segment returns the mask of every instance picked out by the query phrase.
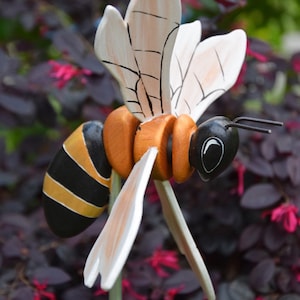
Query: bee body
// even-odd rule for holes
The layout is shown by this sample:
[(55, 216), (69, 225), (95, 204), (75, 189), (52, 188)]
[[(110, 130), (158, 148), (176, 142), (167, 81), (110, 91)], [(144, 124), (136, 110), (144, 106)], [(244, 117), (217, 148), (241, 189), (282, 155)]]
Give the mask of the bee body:
[(110, 183), (111, 167), (106, 157), (102, 137), (103, 124), (97, 121), (92, 121), (83, 124), (74, 131), (65, 142), (52, 161), (45, 176), (43, 188), (43, 195), (45, 215), (48, 223), (53, 232), (62, 237), (68, 237), (73, 236), (79, 233), (89, 226), (103, 211), (107, 207)]

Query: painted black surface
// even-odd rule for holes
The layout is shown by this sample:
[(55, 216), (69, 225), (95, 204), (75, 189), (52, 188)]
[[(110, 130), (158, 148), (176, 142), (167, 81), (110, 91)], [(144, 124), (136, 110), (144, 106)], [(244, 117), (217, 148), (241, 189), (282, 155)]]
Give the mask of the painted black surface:
[(83, 133), (86, 144), (87, 149), (95, 167), (100, 175), (106, 178), (109, 178), (111, 174), (111, 166), (109, 165), (107, 157), (104, 148), (102, 135), (103, 125), (100, 121), (91, 121), (83, 124)]
[(53, 233), (61, 237), (66, 238), (74, 236), (80, 233), (84, 230), (94, 222), (95, 218), (88, 218), (80, 215), (70, 210), (56, 202), (50, 198), (43, 194), (43, 203), (45, 215), (48, 224)]
[(107, 204), (107, 200), (105, 196), (107, 196), (107, 188), (100, 183), (95, 180), (82, 169), (80, 167), (65, 151), (62, 147), (54, 158), (49, 167), (48, 172), (50, 176), (61, 184), (67, 189), (72, 192), (76, 195), (88, 202), (101, 207)]
[[(202, 180), (207, 181), (216, 177), (228, 167), (234, 158), (238, 149), (239, 143), (238, 129), (230, 127), (226, 128), (226, 125), (232, 122), (227, 118), (218, 116), (210, 119), (200, 125), (196, 131), (192, 136), (190, 146), (189, 156), (190, 164), (197, 169)], [(208, 141), (215, 141), (215, 143), (211, 143), (211, 145), (206, 153), (204, 153), (205, 145), (207, 145)]]
[[(48, 169), (48, 174), (57, 181), (64, 187), (86, 201), (100, 207), (107, 205), (109, 197), (109, 189), (98, 182), (89, 175), (83, 170), (77, 164), (65, 151), (62, 146), (52, 161)], [(53, 200), (43, 193), (43, 200), (45, 215), (50, 228), (57, 235), (63, 237), (70, 237), (78, 234), (87, 228), (95, 219), (82, 216), (72, 211)], [(111, 170), (110, 166), (105, 155), (102, 138), (102, 129), (103, 127), (101, 123), (92, 121), (84, 124), (83, 128), (85, 140), (90, 156), (100, 174), (104, 177), (109, 177)], [(78, 137), (74, 134), (74, 138)], [(96, 157), (103, 155), (102, 157)]]

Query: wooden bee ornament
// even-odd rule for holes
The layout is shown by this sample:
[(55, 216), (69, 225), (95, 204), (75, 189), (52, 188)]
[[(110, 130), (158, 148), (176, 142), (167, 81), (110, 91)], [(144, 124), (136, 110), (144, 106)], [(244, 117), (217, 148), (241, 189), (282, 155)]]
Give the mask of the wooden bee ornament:
[[(45, 214), (49, 225), (56, 234), (65, 237), (76, 235), (87, 227), (100, 215), (107, 205), (112, 168), (126, 180), (112, 208), (109, 218), (94, 245), (87, 259), (84, 271), (84, 282), (90, 288), (101, 273), (101, 287), (107, 291), (111, 288), (124, 265), (134, 242), (142, 218), (144, 194), (149, 178), (153, 179), (161, 200), (164, 216), (172, 234), (180, 250), (185, 256), (199, 280), (204, 291), (209, 299), (215, 299), (214, 290), (206, 267), (185, 222), (168, 179), (173, 178), (179, 183), (188, 179), (194, 169), (198, 171), (202, 179), (206, 181), (217, 176), (230, 164), (238, 148), (238, 136), (237, 127), (255, 130), (261, 129), (241, 123), (250, 119), (231, 121), (224, 117), (215, 117), (201, 124), (197, 127), (196, 123), (208, 106), (234, 84), (238, 76), (244, 59), (246, 48), (246, 34), (241, 30), (236, 30), (228, 34), (212, 37), (201, 42), (201, 25), (199, 21), (181, 25), (181, 0), (131, 0), (124, 19), (114, 7), (107, 6), (95, 37), (95, 51), (98, 57), (119, 82), (125, 105), (113, 111), (103, 125), (96, 121), (88, 122), (80, 126), (65, 142), (50, 165), (45, 177), (43, 189)], [(273, 122), (251, 119), (252, 122), (262, 122), (278, 125)]]

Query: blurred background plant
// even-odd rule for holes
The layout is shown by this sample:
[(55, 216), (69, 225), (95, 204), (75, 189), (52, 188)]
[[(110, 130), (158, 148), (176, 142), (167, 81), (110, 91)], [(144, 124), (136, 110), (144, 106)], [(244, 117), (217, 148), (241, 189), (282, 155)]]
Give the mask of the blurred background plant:
[[(288, 4), (278, 0), (183, 0), (184, 23), (198, 18), (203, 22), (203, 38), (239, 27), (245, 28), (249, 38), (246, 60), (236, 86), (210, 107), (199, 122), (215, 115), (225, 115), (231, 118), (242, 115), (268, 118), (285, 122), (284, 128), (274, 128), (271, 135), (240, 131), (240, 149), (232, 166), (217, 179), (204, 185), (196, 174), (186, 183), (174, 186), (184, 214), (211, 273), (220, 300), (269, 300), (300, 299), (300, 213), (300, 42), (299, 33), (300, 5), (298, 0), (290, 0)], [(95, 57), (92, 44), (96, 28), (104, 8), (108, 3), (117, 6), (124, 14), (128, 1), (77, 0), (70, 2), (55, 1), (1, 0), (0, 5), (0, 244), (0, 299), (107, 299), (107, 294), (96, 286), (92, 289), (84, 288), (81, 272), (88, 253), (106, 218), (105, 213), (85, 232), (71, 239), (63, 240), (56, 237), (50, 232), (43, 216), (41, 200), (41, 188), (44, 173), (52, 157), (67, 136), (83, 121), (94, 119), (104, 121), (108, 113), (123, 102), (116, 82)], [(199, 284), (175, 245), (162, 218), (160, 204), (152, 185), (150, 183), (145, 202), (145, 212), (141, 228), (129, 261), (124, 271), (123, 288), (124, 299), (203, 299)]]

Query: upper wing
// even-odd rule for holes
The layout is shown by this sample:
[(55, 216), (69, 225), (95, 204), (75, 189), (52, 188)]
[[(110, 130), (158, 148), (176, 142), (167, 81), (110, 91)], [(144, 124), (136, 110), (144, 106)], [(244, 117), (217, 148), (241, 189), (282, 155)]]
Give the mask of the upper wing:
[(125, 104), (132, 113), (142, 122), (164, 113), (171, 113), (169, 82), (169, 74), (171, 55), (173, 48), (181, 17), (181, 4), (180, 0), (150, 0), (132, 0), (130, 3), (126, 13), (125, 20), (123, 20), (119, 12), (112, 6), (107, 6), (100, 24), (97, 30), (95, 40), (95, 51), (98, 57), (102, 61), (115, 77), (119, 81)]
[(101, 287), (105, 290), (109, 290), (113, 285), (125, 263), (134, 242), (141, 220), (143, 208), (143, 200), (145, 191), (153, 166), (158, 150), (154, 147), (149, 149), (135, 165), (113, 206), (109, 217), (104, 228), (100, 234), (88, 256), (84, 270), (84, 281), (86, 286), (92, 287), (99, 273), (101, 274)]
[(201, 42), (201, 25), (198, 20), (192, 23), (181, 25), (176, 40), (171, 61), (170, 75), (171, 97), (172, 113), (176, 115), (187, 114), (196, 122), (209, 105), (231, 87), (235, 83), (240, 71), (245, 55), (247, 39), (243, 30), (235, 30), (228, 34), (211, 37)]
[(192, 269), (199, 280), (204, 291), (206, 295), (209, 300), (215, 300), (215, 294), (214, 290), (209, 274), (198, 249), (197, 248), (195, 243), (185, 221), (179, 206), (175, 195), (169, 181), (155, 181), (155, 185), (161, 200), (163, 212), (167, 223), (171, 231), (180, 250), (186, 257)]

